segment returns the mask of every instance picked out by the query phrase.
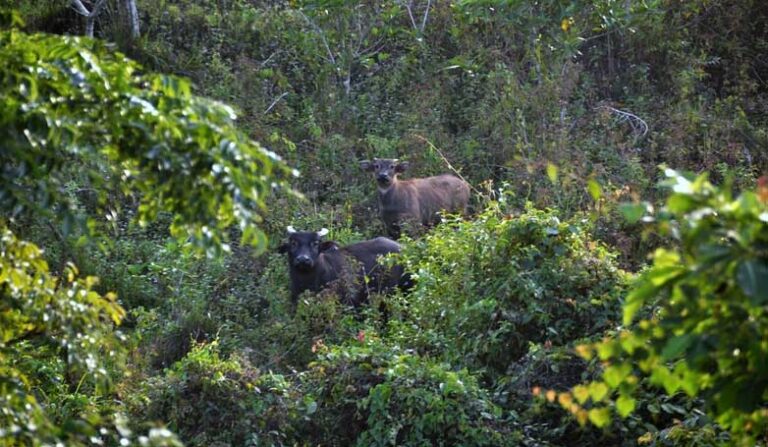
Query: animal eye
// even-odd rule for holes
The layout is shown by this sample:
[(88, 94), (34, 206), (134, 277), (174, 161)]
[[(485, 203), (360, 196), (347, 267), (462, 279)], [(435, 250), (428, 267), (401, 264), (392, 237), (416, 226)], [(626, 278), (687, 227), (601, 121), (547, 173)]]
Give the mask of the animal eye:
[(374, 169), (377, 169), (377, 171), (380, 167), (381, 166), (377, 163), (374, 164)]
[(291, 240), (290, 244), (291, 248), (296, 248), (298, 246), (298, 242), (295, 240)]
[(312, 244), (313, 247), (315, 247), (319, 245), (319, 241), (313, 241)]

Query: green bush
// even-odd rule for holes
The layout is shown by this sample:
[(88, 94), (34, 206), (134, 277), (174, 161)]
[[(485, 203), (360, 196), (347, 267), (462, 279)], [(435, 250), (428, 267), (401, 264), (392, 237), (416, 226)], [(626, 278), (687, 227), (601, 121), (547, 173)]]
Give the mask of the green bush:
[(311, 417), (313, 442), (341, 445), (379, 446), (394, 445), (515, 445), (519, 435), (511, 432), (503, 422), (501, 409), (491, 402), (487, 393), (479, 387), (477, 379), (466, 370), (453, 370), (449, 365), (435, 362), (409, 350), (386, 344), (375, 333), (360, 331), (356, 340), (339, 346), (319, 347), (320, 353), (302, 378), (303, 386), (317, 398), (317, 413)]
[[(128, 220), (144, 224), (170, 212), (170, 233), (211, 255), (228, 251), (228, 228), (238, 223), (242, 242), (266, 249), (266, 237), (257, 224), (264, 209), (264, 197), (291, 172), (278, 158), (236, 129), (232, 108), (191, 94), (188, 80), (139, 72), (140, 66), (100, 42), (84, 38), (24, 33), (18, 16), (3, 9), (0, 15), (0, 89), (4, 98), (0, 115), (0, 133), (6, 145), (0, 153), (1, 267), (0, 394), (3, 410), (0, 419), (0, 438), (4, 444), (100, 444), (179, 445), (173, 434), (163, 429), (151, 429), (148, 436), (136, 436), (126, 428), (111, 384), (124, 373), (125, 338), (116, 328), (126, 314), (113, 293), (98, 293), (96, 277), (78, 278), (78, 270), (71, 262), (83, 242), (105, 242), (93, 233), (117, 235)], [(38, 246), (22, 239), (42, 222), (55, 235), (59, 266), (51, 271)], [(129, 292), (128, 303), (135, 305), (147, 297), (144, 290), (131, 289), (120, 270), (137, 267), (119, 264), (110, 284)], [(119, 246), (134, 257), (149, 256), (145, 253), (134, 254), (131, 247)], [(105, 214), (107, 223), (100, 225), (93, 214)], [(96, 261), (87, 263), (96, 271), (104, 266)], [(72, 246), (67, 237), (83, 236)]]
[[(736, 191), (750, 189), (765, 163), (768, 141), (765, 7), (762, 0), (541, 1), (359, 1), (139, 0), (143, 37), (123, 49), (148, 67), (191, 77), (192, 83), (146, 75), (102, 44), (65, 38), (85, 51), (50, 63), (52, 78), (37, 80), (39, 99), (45, 90), (68, 101), (35, 101), (24, 96), (25, 77), (8, 77), (6, 125), (10, 155), (2, 163), (11, 199), (55, 210), (40, 219), (17, 214), (10, 226), (18, 236), (43, 246), (53, 274), (63, 273), (72, 259), (84, 273), (102, 276), (99, 293), (115, 290), (128, 312), (126, 329), (132, 333), (131, 377), (122, 380), (120, 396), (147, 395), (149, 383), (157, 383), (168, 392), (150, 394), (163, 405), (207, 405), (198, 394), (186, 402), (184, 372), (225, 374), (220, 388), (207, 383), (206, 399), (244, 401), (244, 409), (223, 402), (224, 414), (211, 414), (211, 432), (182, 424), (188, 442), (272, 444), (439, 443), (438, 428), (456, 444), (479, 444), (479, 433), (507, 436), (522, 445), (715, 445), (729, 438), (701, 409), (724, 393), (691, 398), (683, 391), (660, 395), (647, 377), (632, 384), (635, 412), (604, 430), (577, 424), (609, 414), (587, 404), (567, 414), (532, 390), (564, 390), (600, 375), (600, 355), (587, 362), (575, 356), (573, 345), (621, 333), (620, 306), (627, 289), (617, 261), (641, 270), (654, 247), (674, 245), (675, 230), (640, 239), (641, 225), (620, 220), (619, 200), (659, 200), (656, 165), (662, 162), (695, 171), (709, 170), (714, 184), (732, 175)], [(407, 157), (414, 167), (408, 178), (447, 172), (446, 159), (480, 190), (506, 199), (467, 222), (451, 221), (420, 241), (408, 241), (404, 257), (419, 278), (411, 296), (374, 297), (370, 310), (350, 314), (329, 294), (307, 294), (294, 311), (289, 305), (284, 257), (258, 255), (236, 243), (220, 261), (202, 261), (166, 238), (174, 217), (141, 232), (124, 225), (144, 212), (172, 208), (191, 217), (197, 243), (218, 245), (228, 238), (206, 240), (201, 225), (231, 224), (230, 206), (202, 205), (212, 197), (238, 202), (212, 164), (225, 159), (231, 170), (239, 165), (208, 126), (174, 120), (169, 140), (156, 120), (142, 128), (141, 103), (116, 105), (82, 57), (99, 55), (102, 70), (119, 75), (132, 94), (158, 108), (195, 90), (236, 105), (241, 128), (304, 172), (299, 184), (309, 201), (270, 194), (271, 184), (255, 168), (233, 179), (259, 182), (250, 216), (264, 215), (260, 200), (267, 204), (269, 218), (256, 224), (275, 242), (290, 223), (300, 228), (328, 227), (342, 243), (382, 234), (375, 207), (375, 186), (354, 161), (373, 156)], [(40, 401), (53, 423), (113, 409), (110, 393), (95, 395), (89, 378), (76, 393), (57, 382)], [(34, 30), (76, 33), (84, 20), (60, 0), (22, 0), (17, 3)], [(22, 370), (39, 372), (39, 383), (56, 379), (65, 362), (22, 343), (12, 355)], [(3, 47), (3, 57), (15, 52), (45, 60), (57, 53), (39, 50), (57, 38), (17, 36)], [(162, 167), (161, 159), (184, 174), (136, 177), (131, 160), (112, 163), (113, 146), (146, 168)], [(125, 44), (115, 29), (120, 10), (107, 7), (97, 23), (96, 35)], [(207, 106), (227, 134), (231, 129), (231, 110), (204, 101), (179, 115), (198, 117)], [(94, 108), (83, 126), (46, 119), (83, 104)], [(65, 215), (64, 228), (72, 226), (72, 216), (90, 218), (91, 227), (57, 233), (46, 220)], [(459, 377), (467, 392), (443, 396), (438, 386)], [(207, 157), (190, 156), (184, 143), (187, 137), (211, 149)], [(264, 249), (264, 238), (241, 228), (228, 232), (234, 242), (242, 235)], [(162, 191), (144, 189), (145, 179), (176, 184)], [(713, 274), (732, 278), (720, 286), (734, 289), (733, 264)], [(612, 407), (624, 412), (630, 404), (622, 388)], [(48, 147), (29, 148), (23, 126)], [(204, 355), (190, 348), (215, 339), (219, 344)], [(237, 151), (261, 153), (240, 134)], [(104, 234), (85, 245), (76, 239), (92, 231)], [(170, 191), (181, 193), (185, 199), (160, 205)], [(387, 325), (376, 312), (380, 302), (390, 311)], [(28, 62), (21, 57), (6, 64), (15, 70)], [(173, 377), (159, 369), (178, 361)], [(199, 184), (216, 194), (191, 194)], [(126, 193), (125, 185), (137, 186), (144, 194)], [(28, 164), (14, 163), (17, 156), (36, 158)], [(642, 308), (643, 318), (664, 305)], [(352, 342), (362, 328), (366, 344)], [(368, 364), (387, 365), (387, 371), (371, 370)], [(111, 122), (125, 116), (129, 129)], [(250, 421), (252, 428), (233, 422), (235, 417)], [(72, 70), (86, 71), (82, 85)], [(176, 236), (193, 228), (174, 226)], [(56, 142), (75, 139), (62, 150)], [(383, 339), (369, 345), (376, 330)], [(138, 135), (154, 142), (145, 148)]]
[(402, 317), (389, 328), (394, 339), (423, 353), (487, 372), (492, 378), (505, 374), (509, 366), (527, 352), (531, 343), (546, 343), (557, 346), (598, 333), (616, 325), (620, 317), (619, 300), (628, 276), (617, 267), (614, 252), (589, 236), (587, 219), (572, 219), (561, 222), (553, 211), (543, 211), (530, 208), (520, 215), (506, 214), (499, 203), (493, 203), (472, 221), (453, 221), (441, 226), (422, 239), (408, 242), (401, 259), (416, 279), (416, 287), (392, 311)]
[(29, 212), (53, 218), (62, 223), (64, 233), (68, 235), (79, 216), (66, 187), (72, 170), (81, 171), (96, 195), (100, 211), (114, 219), (122, 209), (109, 193), (121, 193), (135, 200), (134, 221), (145, 224), (154, 220), (163, 212), (173, 213), (170, 232), (180, 239), (186, 239), (212, 254), (228, 250), (226, 229), (236, 224), (239, 228), (242, 242), (263, 249), (267, 246), (266, 236), (257, 225), (265, 208), (265, 198), (290, 172), (277, 155), (250, 139), (234, 126), (235, 114), (229, 106), (193, 95), (188, 79), (139, 73), (139, 66), (119, 53), (112, 53), (104, 43), (80, 38), (25, 33), (12, 29), (0, 32), (0, 58), (3, 62), (0, 78), (6, 98), (0, 121), (0, 134), (9, 146), (0, 154), (4, 168), (0, 180), (3, 191), (0, 206), (10, 218)]
[(262, 376), (259, 370), (251, 365), (244, 356), (235, 355), (225, 359), (220, 356), (218, 342), (196, 344), (185, 357), (168, 368), (163, 375), (150, 378), (142, 382), (140, 390), (127, 397), (131, 409), (137, 420), (150, 421), (164, 421), (181, 436), (188, 445), (197, 446), (222, 445), (281, 445), (292, 431), (300, 427), (296, 391), (291, 383), (279, 376), (269, 374)]
[[(628, 329), (595, 345), (581, 347), (581, 353), (587, 358), (596, 355), (607, 364), (601, 378), (589, 387), (601, 386), (616, 392), (615, 409), (623, 417), (636, 409), (637, 400), (633, 395), (641, 378), (647, 377), (651, 384), (663, 388), (669, 396), (679, 391), (703, 399), (710, 416), (731, 432), (737, 444), (751, 445), (763, 437), (768, 423), (766, 370), (768, 326), (765, 309), (768, 295), (768, 181), (762, 178), (757, 191), (747, 190), (735, 197), (728, 185), (718, 188), (709, 182), (705, 174), (691, 179), (671, 169), (665, 169), (668, 179), (664, 184), (673, 190), (662, 209), (647, 216), (657, 231), (668, 233), (678, 241), (678, 245), (657, 250), (653, 259), (653, 266), (641, 275), (625, 300), (623, 322)], [(599, 425), (608, 423), (611, 413), (602, 401), (610, 396), (606, 393), (599, 398), (583, 392), (586, 387), (575, 387), (573, 392), (580, 405), (568, 408), (578, 413), (581, 404), (591, 403), (590, 420)], [(650, 209), (646, 203), (627, 208), (628, 212)]]

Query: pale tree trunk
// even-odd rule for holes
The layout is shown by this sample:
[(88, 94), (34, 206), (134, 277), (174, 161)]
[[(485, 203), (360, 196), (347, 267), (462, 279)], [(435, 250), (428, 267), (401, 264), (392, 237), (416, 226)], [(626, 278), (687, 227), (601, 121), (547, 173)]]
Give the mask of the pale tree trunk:
[(89, 12), (81, 0), (71, 0), (70, 3), (77, 13), (85, 17), (85, 35), (88, 37), (94, 37), (94, 32), (95, 22), (102, 8), (106, 2), (106, 0), (98, 0)]
[(124, 10), (125, 10), (127, 23), (130, 34), (132, 40), (138, 39), (140, 36), (140, 25), (138, 12), (136, 4), (136, 0), (123, 0)]

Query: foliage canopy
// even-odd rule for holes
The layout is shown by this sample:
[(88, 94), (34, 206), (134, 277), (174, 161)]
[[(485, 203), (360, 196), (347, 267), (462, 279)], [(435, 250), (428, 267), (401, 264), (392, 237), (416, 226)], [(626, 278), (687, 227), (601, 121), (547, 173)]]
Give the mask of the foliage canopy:
[[(3, 229), (9, 254), (2, 305), (10, 324), (0, 363), (15, 393), (11, 441), (87, 443), (98, 428), (103, 442), (175, 442), (166, 430), (154, 429), (143, 439), (150, 420), (166, 423), (188, 445), (376, 445), (411, 444), (619, 446), (643, 444), (706, 447), (764, 441), (763, 335), (764, 237), (762, 189), (736, 197), (726, 191), (754, 191), (754, 179), (768, 167), (768, 62), (768, 11), (763, 0), (456, 0), (294, 0), (290, 1), (138, 0), (144, 36), (129, 43), (121, 38), (119, 0), (108, 0), (95, 34), (114, 42), (148, 69), (189, 76), (191, 80), (149, 74), (102, 42), (11, 32), (3, 34), (2, 94), (9, 98), (0, 119), (9, 150), (0, 154), (0, 213), (13, 217)], [(304, 296), (295, 312), (288, 310), (286, 260), (268, 252), (257, 257), (231, 237), (265, 248), (259, 228), (276, 237), (288, 226), (328, 229), (341, 245), (379, 235), (373, 200), (374, 184), (359, 174), (354, 160), (373, 156), (407, 157), (416, 177), (447, 172), (446, 161), (485, 194), (470, 220), (449, 219), (422, 239), (404, 241), (403, 261), (418, 278), (409, 296), (372, 297), (372, 306), (351, 313), (330, 293)], [(83, 20), (61, 0), (16, 0), (32, 30), (78, 34)], [(242, 127), (302, 169), (309, 202), (267, 193), (293, 173), (233, 128), (232, 108), (194, 96), (190, 90), (237, 105)], [(89, 320), (104, 343), (69, 351), (55, 343)], [(674, 174), (672, 198), (655, 188), (659, 163), (710, 175), (704, 180)], [(12, 293), (20, 273), (54, 285), (53, 294), (26, 289), (29, 302)], [(96, 233), (98, 244), (60, 235), (50, 219), (61, 221), (65, 234)], [(622, 207), (632, 219), (621, 219), (621, 201), (668, 203), (656, 213), (646, 203)], [(180, 239), (194, 244), (222, 257), (197, 258)], [(75, 287), (92, 306), (59, 295)], [(128, 221), (148, 222), (156, 216), (163, 224), (138, 227)], [(61, 322), (58, 328), (38, 324), (41, 316)], [(641, 272), (633, 287), (625, 270)], [(124, 322), (121, 335), (113, 328), (115, 315)], [(651, 268), (646, 255), (660, 247)], [(640, 218), (656, 222), (641, 232)], [(731, 175), (734, 186), (716, 187)]]
[[(622, 417), (635, 410), (636, 402), (632, 395), (644, 376), (671, 395), (680, 390), (689, 395), (703, 398), (716, 421), (731, 432), (738, 441), (750, 445), (764, 435), (768, 421), (768, 411), (765, 406), (768, 390), (768, 316), (765, 311), (768, 300), (768, 186), (762, 177), (757, 190), (746, 190), (735, 197), (729, 186), (715, 187), (702, 175), (692, 179), (671, 169), (666, 169), (667, 181), (663, 184), (672, 191), (663, 208), (644, 219), (653, 222), (653, 227), (679, 241), (679, 247), (660, 248), (653, 254), (653, 265), (641, 275), (627, 297), (623, 310), (626, 329), (617, 336), (594, 345), (580, 346), (580, 353), (587, 359), (595, 355), (608, 364), (599, 381), (590, 385), (590, 389), (600, 383), (619, 393), (614, 406)], [(598, 398), (581, 387), (576, 387), (573, 393), (581, 405), (590, 400), (596, 405), (590, 412), (592, 421), (602, 426), (608, 422), (606, 410), (601, 404), (607, 393)], [(579, 405), (569, 407), (571, 411), (580, 412)], [(640, 204), (641, 209), (647, 209), (649, 204)]]
[(74, 223), (76, 215), (66, 194), (65, 173), (84, 170), (105, 212), (116, 216), (118, 205), (108, 193), (115, 190), (132, 197), (139, 203), (136, 217), (141, 224), (154, 220), (161, 211), (173, 213), (172, 234), (190, 241), (211, 254), (226, 248), (226, 229), (235, 224), (242, 233), (242, 242), (263, 249), (266, 245), (265, 234), (258, 228), (267, 195), (292, 174), (275, 153), (265, 149), (236, 129), (234, 109), (221, 103), (192, 95), (189, 80), (177, 77), (142, 73), (136, 63), (109, 49), (105, 43), (81, 38), (26, 33), (12, 29), (0, 32), (0, 84), (4, 98), (0, 118), (0, 132), (6, 148), (1, 152), (0, 205), (8, 216), (16, 216), (24, 210), (47, 213), (63, 220), (66, 230)]
[(0, 439), (3, 443), (83, 445), (96, 442), (137, 443), (144, 445), (177, 445), (175, 437), (166, 430), (152, 430), (148, 436), (135, 437), (115, 408), (109, 404), (112, 378), (121, 377), (125, 338), (114, 329), (126, 315), (113, 294), (96, 293), (96, 277), (77, 278), (77, 268), (70, 263), (59, 278), (50, 271), (41, 251), (35, 244), (18, 239), (10, 228), (18, 226), (17, 219), (36, 216), (60, 220), (67, 235), (75, 223), (88, 221), (75, 208), (69, 183), (74, 173), (82, 173), (96, 195), (97, 209), (115, 220), (120, 208), (114, 196), (121, 193), (135, 199), (138, 223), (148, 223), (164, 211), (174, 215), (170, 233), (213, 255), (228, 250), (226, 229), (235, 224), (241, 232), (241, 241), (264, 250), (267, 239), (258, 226), (266, 195), (292, 173), (275, 154), (258, 145), (235, 128), (233, 110), (226, 105), (192, 95), (187, 79), (140, 73), (140, 66), (100, 42), (81, 38), (25, 33), (14, 28), (0, 31), (0, 137), (5, 142), (0, 155), (0, 207), (5, 218), (0, 222), (0, 399)]

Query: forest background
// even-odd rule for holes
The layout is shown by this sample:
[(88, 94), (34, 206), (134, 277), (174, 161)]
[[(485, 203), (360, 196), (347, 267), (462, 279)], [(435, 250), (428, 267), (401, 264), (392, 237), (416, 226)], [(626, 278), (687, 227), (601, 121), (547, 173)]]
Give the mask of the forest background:
[[(768, 416), (768, 184), (758, 181), (768, 165), (768, 11), (761, 0), (315, 1), (163, 0), (135, 2), (140, 28), (134, 30), (127, 1), (81, 2), (89, 10), (100, 4), (93, 26), (94, 41), (35, 34), (82, 36), (88, 21), (66, 0), (20, 0), (3, 19), (4, 154), (2, 159), (3, 253), (0, 358), (0, 441), (3, 445), (90, 444), (191, 445), (765, 445)], [(291, 309), (285, 258), (275, 252), (288, 224), (306, 230), (330, 229), (330, 238), (346, 244), (382, 234), (371, 177), (358, 169), (358, 159), (397, 157), (411, 162), (407, 178), (456, 171), (474, 186), (473, 216), (451, 219), (422, 238), (404, 241), (402, 261), (417, 278), (411, 293), (377, 298), (361, 312), (345, 308), (330, 294), (306, 295)]]

